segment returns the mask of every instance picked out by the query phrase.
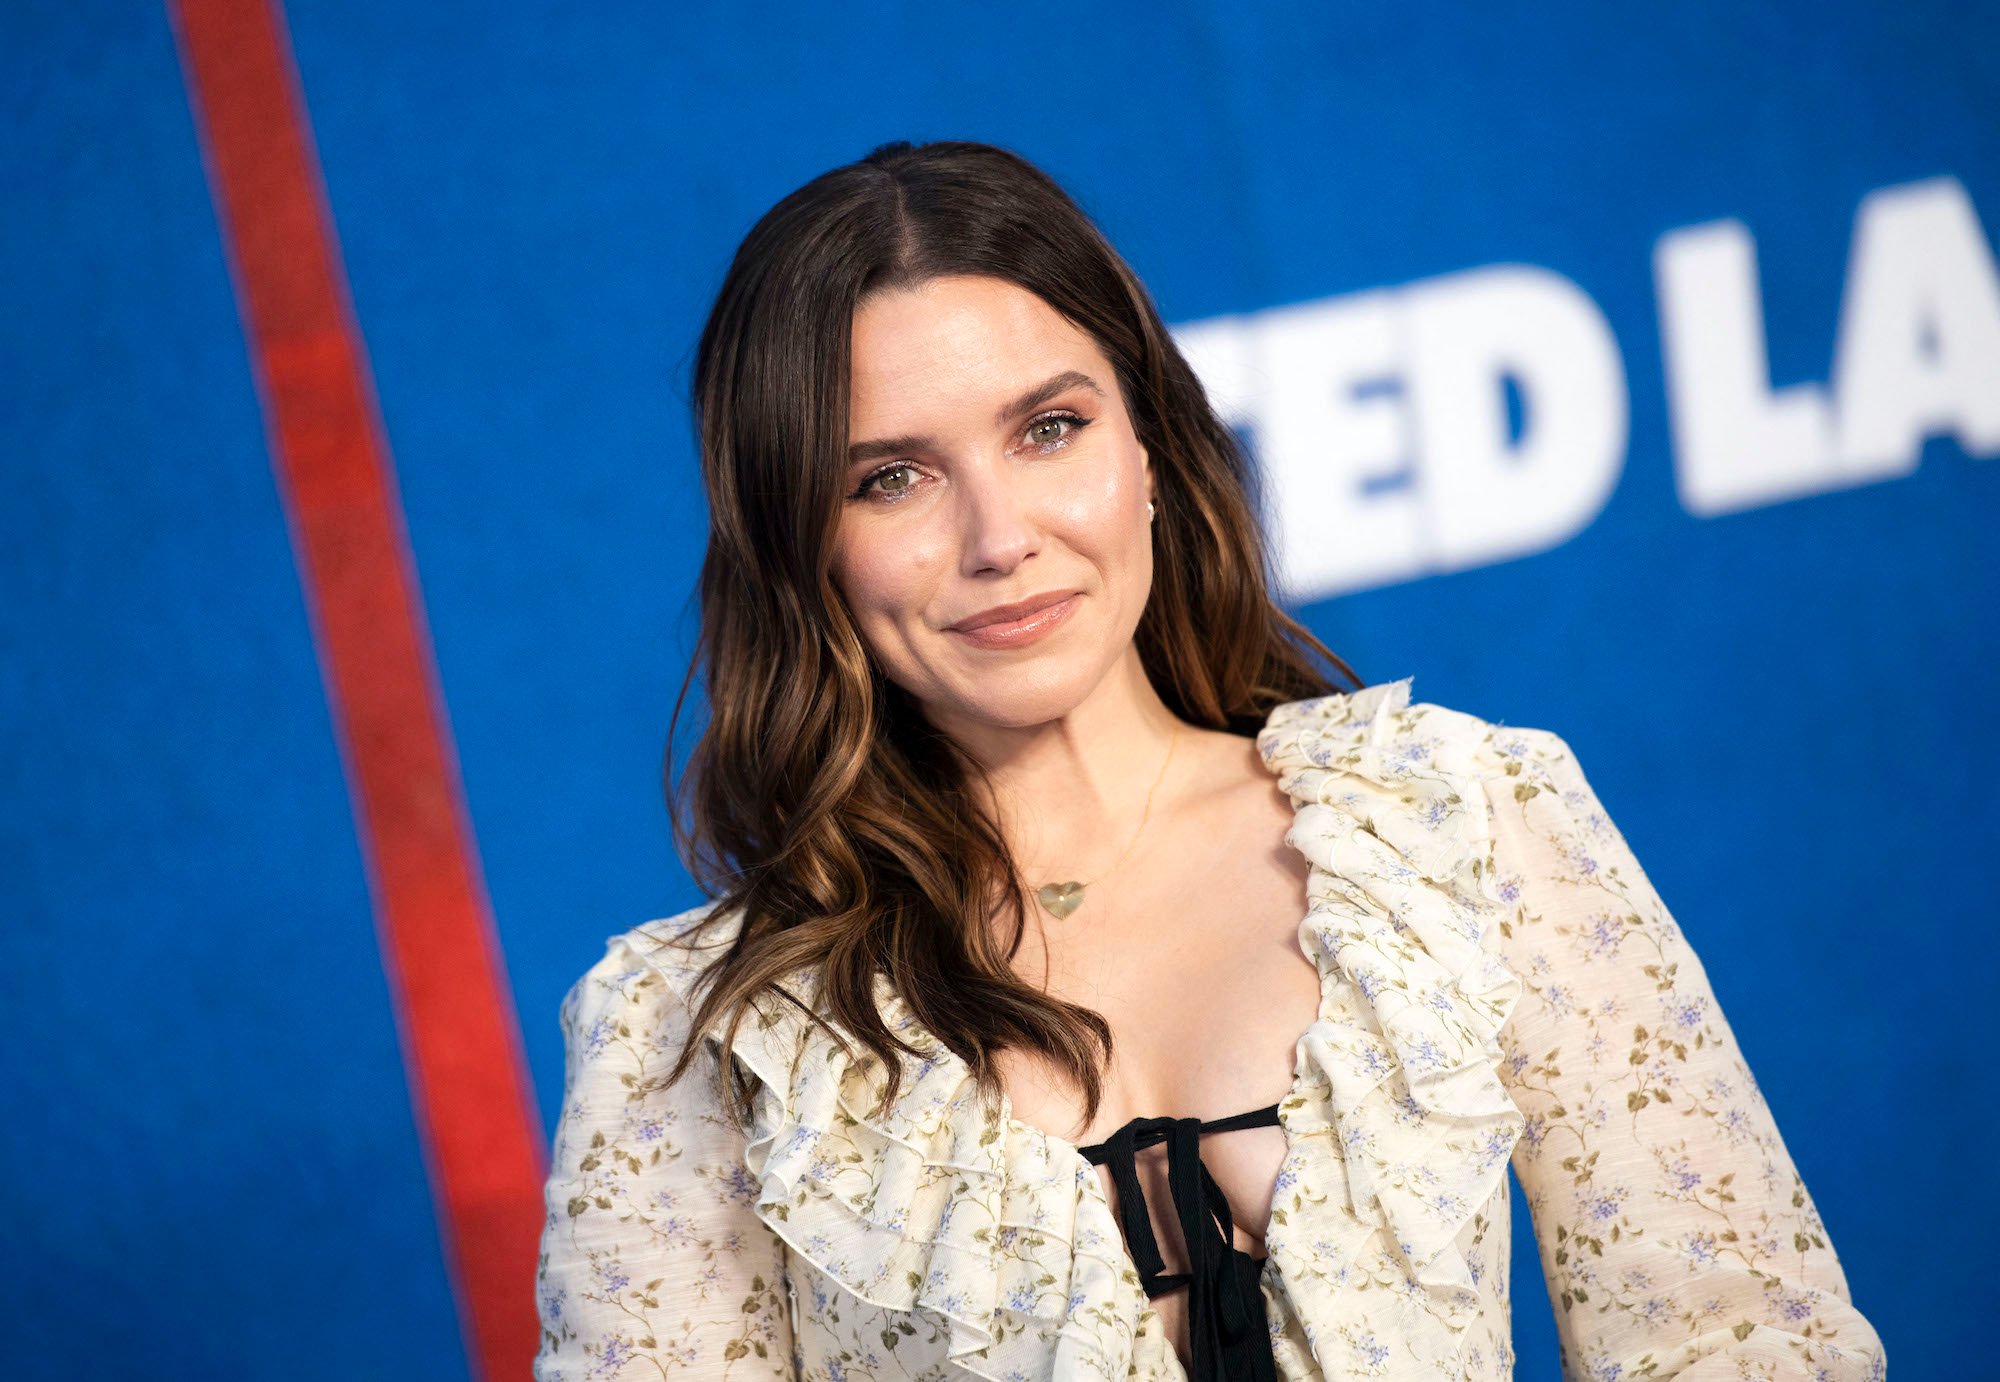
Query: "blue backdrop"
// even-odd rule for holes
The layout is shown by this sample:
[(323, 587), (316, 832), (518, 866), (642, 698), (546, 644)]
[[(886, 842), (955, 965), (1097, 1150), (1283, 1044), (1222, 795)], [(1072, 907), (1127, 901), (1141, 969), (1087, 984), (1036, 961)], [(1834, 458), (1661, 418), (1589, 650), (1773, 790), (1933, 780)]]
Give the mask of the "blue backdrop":
[[(1951, 995), (2000, 963), (1988, 863), (2000, 841), (2000, 731), (1990, 710), (2000, 572), (2000, 306), (1987, 298), (2000, 213), (2000, 27), (1993, 7), (1954, 3), (1506, 7), (1180, 6), (574, 7), (353, 0), (288, 6), (291, 37), (400, 488), (478, 847), (546, 1126), (562, 1094), (557, 1002), (611, 933), (698, 901), (672, 853), (657, 782), (665, 722), (687, 653), (704, 515), (686, 420), (686, 371), (703, 313), (739, 236), (781, 194), (887, 138), (980, 138), (1018, 149), (1070, 187), (1152, 288), (1294, 505), (1321, 494), (1389, 535), (1350, 565), (1288, 552), (1296, 608), (1369, 681), (1415, 674), (1415, 697), (1564, 735), (1700, 954), (1867, 1312), (1907, 1378), (1988, 1349), (1974, 1293), (2000, 1200), (1984, 1162), (1999, 1130), (1978, 998)], [(0, 884), (0, 1172), (12, 1212), (0, 1270), (12, 1378), (468, 1376), (323, 685), (182, 74), (164, 10), (69, 0), (10, 6), (0, 21), (0, 377), (8, 502), (0, 510)], [(1519, 1199), (1516, 1322), (1522, 1378), (1556, 1374), (1548, 1310)], [(1479, 473), (1429, 425), (1478, 405), (1481, 378), (1507, 403)], [(1316, 396), (1281, 328), (1306, 322), (1304, 341), (1380, 347)], [(1488, 344), (1472, 362), (1397, 342), (1429, 306)], [(1525, 284), (1522, 315), (1450, 290)], [(1323, 470), (1312, 470), (1313, 408), (1328, 410)], [(1489, 486), (1494, 502), (1468, 512), (1454, 480)]]

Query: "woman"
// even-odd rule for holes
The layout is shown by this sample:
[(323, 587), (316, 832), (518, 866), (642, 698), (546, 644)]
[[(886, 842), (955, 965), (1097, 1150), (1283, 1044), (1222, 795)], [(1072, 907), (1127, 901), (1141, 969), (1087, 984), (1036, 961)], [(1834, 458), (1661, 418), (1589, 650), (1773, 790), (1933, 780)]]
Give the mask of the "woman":
[(1244, 460), (1130, 270), (1047, 176), (998, 148), (892, 144), (789, 195), (748, 234), (699, 346), (694, 392), (712, 527), (701, 587), (708, 723), (691, 759), (677, 832), (713, 902), (617, 937), (562, 1007), (570, 1060), (539, 1274), (542, 1378), (1502, 1378), (1510, 1376), (1508, 1164), (1524, 1184), (1571, 1376), (1880, 1378), (1884, 1358), (1695, 958), (1558, 737), (1410, 701), (1408, 680), (1369, 686), (1271, 602)]

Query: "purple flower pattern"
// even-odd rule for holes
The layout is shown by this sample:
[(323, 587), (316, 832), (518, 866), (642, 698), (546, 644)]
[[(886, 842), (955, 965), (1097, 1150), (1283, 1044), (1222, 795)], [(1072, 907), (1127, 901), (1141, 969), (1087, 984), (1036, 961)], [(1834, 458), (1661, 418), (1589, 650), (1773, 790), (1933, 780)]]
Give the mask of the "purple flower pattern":
[[(1263, 1286), (1280, 1379), (1355, 1377), (1489, 1382), (1510, 1377), (1508, 1164), (1521, 1177), (1556, 1308), (1566, 1375), (1601, 1382), (1675, 1377), (1704, 1350), (1759, 1378), (1873, 1382), (1885, 1375), (1881, 1342), (1852, 1305), (1836, 1258), (1693, 953), (1559, 738), (1409, 701), (1407, 680), (1274, 709), (1258, 747), (1298, 805), (1297, 844), (1315, 864), (1313, 906), (1300, 935), (1322, 976), (1322, 1011), (1282, 1114), (1292, 1146), (1275, 1184)], [(563, 1003), (570, 1070), (551, 1174), (537, 1300), (544, 1333), (536, 1378), (794, 1378), (816, 1382), (905, 1382), (950, 1375), (1183, 1382), (1185, 1372), (1143, 1292), (1094, 1171), (1079, 1156), (980, 1099), (961, 1060), (938, 1047), (908, 1061), (900, 1102), (878, 1121), (864, 1116), (883, 1074), (780, 1012), (751, 1037), (760, 1104), (747, 1129), (724, 1102), (712, 1052), (674, 1087), (663, 1076), (687, 1037), (686, 1000), (700, 961), (663, 957), (660, 941), (708, 918), (707, 907), (619, 936)], [(922, 1050), (926, 1039), (891, 995), (884, 1016)]]

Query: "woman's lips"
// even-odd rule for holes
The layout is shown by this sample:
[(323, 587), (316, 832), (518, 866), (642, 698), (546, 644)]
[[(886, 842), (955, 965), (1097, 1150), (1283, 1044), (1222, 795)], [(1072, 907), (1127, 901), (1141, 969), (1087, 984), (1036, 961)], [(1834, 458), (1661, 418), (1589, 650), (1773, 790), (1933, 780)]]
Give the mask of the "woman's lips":
[(989, 624), (973, 629), (951, 629), (955, 635), (978, 646), (997, 649), (1015, 648), (1034, 642), (1064, 622), (1078, 603), (1081, 594), (1073, 594), (1060, 601), (1014, 621)]

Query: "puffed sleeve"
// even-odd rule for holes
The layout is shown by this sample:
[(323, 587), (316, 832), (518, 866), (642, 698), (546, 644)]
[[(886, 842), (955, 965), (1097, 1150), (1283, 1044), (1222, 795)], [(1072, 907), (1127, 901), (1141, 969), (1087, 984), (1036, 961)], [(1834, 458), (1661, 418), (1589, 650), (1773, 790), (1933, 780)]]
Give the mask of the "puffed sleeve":
[(1511, 907), (1499, 944), (1525, 989), (1505, 1032), (1502, 1075), (1527, 1122), (1512, 1161), (1526, 1194), (1560, 1338), (1564, 1376), (1571, 1379), (1790, 1379), (1856, 1382), (1885, 1376), (1885, 1349), (1854, 1304), (1834, 1249), (1697, 958), (1560, 738), (1546, 731), (1495, 729), (1496, 776), (1490, 780), (1496, 886)]
[(722, 1098), (712, 1053), (669, 1089), (664, 1078), (689, 1031), (688, 1008), (623, 937), (570, 990), (559, 1011), (566, 1044), (565, 1093), (546, 1186), (537, 1293), (542, 1335), (533, 1375), (541, 1382), (615, 1378), (764, 1379), (794, 1377), (792, 1323), (782, 1244), (751, 1210), (755, 1189), (744, 1163), (745, 1138)]

